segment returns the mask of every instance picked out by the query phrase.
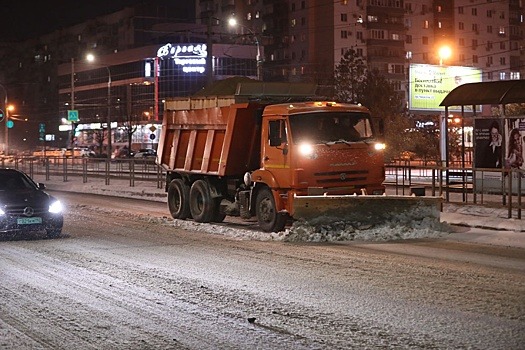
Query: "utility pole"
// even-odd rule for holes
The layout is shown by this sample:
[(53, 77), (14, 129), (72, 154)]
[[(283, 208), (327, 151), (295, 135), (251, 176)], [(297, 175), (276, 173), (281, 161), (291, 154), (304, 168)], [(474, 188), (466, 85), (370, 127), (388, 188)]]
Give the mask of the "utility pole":
[(207, 81), (207, 85), (209, 86), (213, 83), (214, 79), (213, 74), (213, 66), (212, 62), (213, 56), (213, 52), (212, 45), (213, 47), (212, 36), (212, 18), (210, 15), (207, 19), (207, 52), (206, 65)]
[[(74, 59), (72, 56), (71, 61), (71, 84), (70, 82), (71, 88), (71, 101), (70, 108), (71, 110), (75, 110), (75, 81), (74, 74), (75, 68), (74, 63)], [(73, 127), (74, 123), (70, 121), (69, 139), (68, 142), (71, 148), (73, 149), (73, 134), (74, 132)]]

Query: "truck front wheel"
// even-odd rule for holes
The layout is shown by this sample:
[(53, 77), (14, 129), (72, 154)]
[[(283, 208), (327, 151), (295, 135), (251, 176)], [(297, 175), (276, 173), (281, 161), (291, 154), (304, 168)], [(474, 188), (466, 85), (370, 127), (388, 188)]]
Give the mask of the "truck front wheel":
[(168, 204), (170, 212), (173, 218), (182, 220), (187, 219), (190, 215), (190, 210), (189, 199), (190, 189), (188, 185), (186, 185), (182, 179), (176, 179), (171, 181), (168, 188)]
[(202, 180), (196, 180), (191, 187), (189, 196), (190, 200), (190, 211), (192, 216), (195, 221), (203, 223), (207, 223), (211, 221), (216, 218), (216, 213), (217, 207), (214, 198), (212, 198), (208, 184)]
[(266, 188), (259, 191), (257, 195), (256, 204), (256, 214), (259, 226), (263, 231), (268, 232), (278, 232), (283, 230), (285, 226), (288, 216), (284, 215), (277, 212), (274, 198), (272, 193), (270, 189)]

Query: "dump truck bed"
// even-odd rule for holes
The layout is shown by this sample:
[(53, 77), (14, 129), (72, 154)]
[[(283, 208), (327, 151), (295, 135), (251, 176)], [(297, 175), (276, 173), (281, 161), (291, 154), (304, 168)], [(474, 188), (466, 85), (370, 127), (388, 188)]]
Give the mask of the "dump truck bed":
[[(260, 141), (260, 114), (263, 107), (256, 104), (241, 103), (232, 105), (191, 109), (183, 109), (194, 102), (181, 99), (180, 110), (166, 110), (159, 142), (158, 159), (159, 164), (167, 170), (222, 176), (238, 176), (259, 167)], [(200, 99), (199, 106), (209, 106), (211, 101)], [(172, 107), (176, 106), (172, 102)]]

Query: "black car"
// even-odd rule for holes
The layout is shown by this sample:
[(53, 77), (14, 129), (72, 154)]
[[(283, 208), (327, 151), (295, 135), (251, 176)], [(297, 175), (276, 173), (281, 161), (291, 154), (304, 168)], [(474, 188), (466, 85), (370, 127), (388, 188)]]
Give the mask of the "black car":
[(133, 157), (138, 158), (147, 158), (156, 157), (157, 155), (157, 154), (156, 150), (149, 148), (143, 148), (145, 149), (141, 149), (133, 154)]
[(29, 233), (44, 233), (51, 238), (59, 236), (61, 234), (63, 226), (63, 210), (61, 202), (51, 195), (44, 191), (45, 185), (41, 183), (36, 183), (25, 173), (16, 169), (6, 168), (0, 168), (0, 237), (4, 238)]

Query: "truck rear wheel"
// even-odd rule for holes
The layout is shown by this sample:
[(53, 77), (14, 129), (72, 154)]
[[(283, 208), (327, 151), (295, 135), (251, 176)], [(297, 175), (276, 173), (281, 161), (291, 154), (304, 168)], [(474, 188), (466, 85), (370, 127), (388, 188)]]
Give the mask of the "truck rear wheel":
[(270, 189), (266, 188), (259, 191), (257, 195), (256, 204), (256, 214), (259, 226), (263, 231), (268, 232), (278, 232), (283, 230), (286, 224), (288, 216), (281, 214), (277, 212), (274, 198), (272, 193)]
[(222, 213), (221, 214), (220, 205), (221, 200), (219, 199), (215, 199), (215, 213), (213, 218), (212, 219), (213, 223), (214, 222), (220, 223), (223, 222), (226, 216), (226, 214)]
[(216, 217), (217, 207), (214, 198), (211, 197), (209, 186), (205, 181), (201, 180), (196, 180), (191, 187), (189, 196), (190, 200), (190, 211), (192, 216), (195, 221), (203, 223), (207, 223), (211, 221)]
[(190, 207), (189, 203), (190, 195), (190, 189), (188, 185), (186, 185), (182, 179), (176, 179), (171, 181), (168, 188), (168, 204), (170, 212), (172, 217), (176, 219), (187, 219), (190, 215)]

